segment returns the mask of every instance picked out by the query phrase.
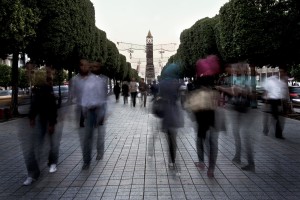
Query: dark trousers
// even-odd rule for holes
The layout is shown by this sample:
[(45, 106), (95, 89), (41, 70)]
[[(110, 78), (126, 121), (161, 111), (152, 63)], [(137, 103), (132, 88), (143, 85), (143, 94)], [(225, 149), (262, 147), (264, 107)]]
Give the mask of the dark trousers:
[(214, 130), (215, 122), (215, 111), (211, 110), (202, 110), (204, 111), (199, 111), (195, 113), (196, 121), (197, 119), (198, 129), (196, 143), (197, 152), (198, 156), (199, 162), (204, 162), (204, 146), (205, 140), (208, 140), (209, 154), (209, 168), (214, 170), (215, 168), (218, 150), (218, 133)]
[(167, 135), (167, 139), (169, 148), (169, 156), (170, 154), (169, 160), (170, 162), (175, 163), (176, 156), (177, 144), (176, 138), (177, 136), (177, 132), (175, 130), (171, 129), (168, 129), (166, 135)]
[(135, 107), (136, 103), (137, 92), (131, 92), (131, 98), (133, 107)]
[(117, 101), (119, 100), (120, 93), (115, 93), (116, 102)]
[(24, 155), (26, 167), (28, 172), (28, 176), (33, 178), (36, 179), (38, 178), (40, 174), (39, 163), (41, 155), (41, 151), (42, 153), (44, 149), (44, 143), (46, 135), (49, 139), (50, 144), (50, 148), (48, 154), (48, 165), (55, 164), (57, 164), (58, 160), (59, 153), (59, 149), (61, 133), (57, 132), (50, 134), (48, 132), (48, 122), (37, 118), (36, 122), (37, 120), (36, 126), (28, 136), (30, 138), (26, 142), (25, 146), (23, 146)]
[(268, 102), (270, 103), (271, 109), (271, 113), (274, 120), (275, 126), (275, 136), (278, 137), (282, 137), (282, 126), (283, 124), (281, 120), (280, 119), (280, 115), (279, 117), (280, 113), (279, 108), (281, 105), (281, 100), (279, 99), (269, 99)]
[(97, 153), (102, 157), (104, 153), (105, 133), (105, 128), (103, 124), (99, 125), (98, 123), (97, 125), (99, 111), (96, 109), (88, 109), (86, 115), (86, 125), (84, 129), (83, 128), (83, 133), (84, 137), (82, 139), (82, 145), (83, 159), (84, 163), (89, 164), (90, 164), (91, 160), (93, 144), (94, 133), (98, 134), (97, 135)]

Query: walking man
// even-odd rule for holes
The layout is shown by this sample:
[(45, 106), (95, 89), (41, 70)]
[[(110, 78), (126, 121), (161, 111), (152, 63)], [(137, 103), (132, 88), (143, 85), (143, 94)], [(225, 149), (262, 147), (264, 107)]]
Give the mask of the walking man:
[(147, 95), (148, 86), (147, 85), (144, 80), (144, 78), (142, 78), (139, 84), (139, 87), (138, 87), (141, 94), (141, 100), (144, 106), (145, 107), (146, 107)]

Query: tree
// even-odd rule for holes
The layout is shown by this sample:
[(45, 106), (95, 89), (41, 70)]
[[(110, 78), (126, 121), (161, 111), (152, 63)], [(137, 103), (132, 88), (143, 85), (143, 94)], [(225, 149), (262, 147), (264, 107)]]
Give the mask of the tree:
[(119, 70), (120, 60), (119, 56), (119, 52), (115, 44), (111, 41), (107, 39), (107, 58), (104, 64), (104, 74), (110, 78), (111, 79), (117, 78), (116, 77), (116, 76)]
[(1, 46), (0, 53), (1, 55), (8, 54), (13, 54), (13, 60), (11, 78), (12, 90), (11, 111), (13, 115), (18, 115), (18, 66), (19, 54), (24, 51), (30, 41), (34, 39), (36, 35), (36, 26), (39, 21), (38, 13), (34, 5), (34, 1), (18, 0), (4, 0), (0, 2), (0, 23), (1, 21), (0, 32), (1, 32), (0, 39)]

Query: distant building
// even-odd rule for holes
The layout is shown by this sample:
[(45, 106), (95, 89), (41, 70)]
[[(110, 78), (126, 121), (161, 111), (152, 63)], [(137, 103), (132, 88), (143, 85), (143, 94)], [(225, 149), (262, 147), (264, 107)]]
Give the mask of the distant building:
[[(231, 74), (230, 80), (231, 84), (240, 84), (244, 82), (251, 81), (252, 78), (254, 78), (254, 77), (251, 77), (251, 69), (248, 63), (236, 63), (228, 65), (231, 71), (232, 76)], [(255, 79), (255, 83), (257, 86), (261, 86), (262, 84), (266, 79), (267, 78), (273, 75), (279, 75), (279, 67), (270, 67), (264, 66), (262, 67), (255, 67)]]
[[(9, 54), (5, 60), (4, 58), (4, 60), (0, 58), (0, 64), (4, 64), (10, 66), (12, 66), (13, 58), (12, 59), (12, 54), (10, 54), (10, 56)], [(20, 67), (25, 66), (26, 62), (30, 60), (27, 55), (28, 54), (25, 54), (25, 58), (22, 59), (22, 54), (20, 54), (19, 57), (18, 67)]]

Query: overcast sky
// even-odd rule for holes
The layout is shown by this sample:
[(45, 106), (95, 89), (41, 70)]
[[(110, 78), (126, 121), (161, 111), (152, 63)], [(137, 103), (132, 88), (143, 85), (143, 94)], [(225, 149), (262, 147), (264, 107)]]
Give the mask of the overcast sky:
[[(178, 48), (180, 34), (183, 30), (189, 28), (198, 20), (207, 17), (213, 17), (219, 13), (220, 7), (230, 0), (148, 0), (150, 1), (142, 0), (91, 0), (95, 8), (96, 22), (96, 26), (107, 33), (107, 38), (117, 44), (117, 42), (122, 42), (145, 45), (147, 33), (150, 29), (153, 37), (154, 45), (172, 43), (176, 43)], [(145, 57), (145, 53), (139, 51), (135, 51), (132, 56), (136, 58)], [(121, 51), (119, 52), (125, 55), (129, 60), (129, 53)], [(158, 57), (160, 56), (157, 51), (153, 57)], [(171, 54), (166, 53), (163, 57), (169, 57)]]

